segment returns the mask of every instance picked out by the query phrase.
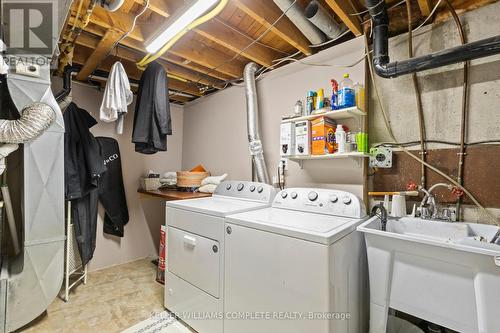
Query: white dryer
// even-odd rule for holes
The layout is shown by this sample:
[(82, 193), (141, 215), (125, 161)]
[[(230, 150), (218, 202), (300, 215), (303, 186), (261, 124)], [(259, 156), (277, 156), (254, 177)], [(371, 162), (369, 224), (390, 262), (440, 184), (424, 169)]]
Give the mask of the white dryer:
[(212, 197), (188, 200), (170, 201), (166, 203), (167, 243), (165, 293), (165, 307), (197, 331), (201, 333), (222, 333), (224, 312), (223, 306), (224, 244), (224, 236), (225, 230), (224, 219), (226, 215), (269, 207), (275, 195), (275, 190), (272, 186), (260, 183), (239, 181), (228, 181), (220, 184)]
[(351, 193), (333, 190), (294, 188), (279, 192), (271, 207), (232, 215), (226, 217), (225, 254), (225, 311), (228, 317), (224, 322), (224, 333), (302, 333), (306, 332), (323, 333), (366, 333), (368, 325), (368, 290), (367, 265), (363, 237), (355, 228), (366, 219), (365, 209), (361, 200)]

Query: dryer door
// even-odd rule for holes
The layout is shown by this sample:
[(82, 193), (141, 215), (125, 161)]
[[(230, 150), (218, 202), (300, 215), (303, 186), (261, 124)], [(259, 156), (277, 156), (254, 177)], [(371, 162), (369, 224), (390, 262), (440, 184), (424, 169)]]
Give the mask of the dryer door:
[(168, 266), (169, 272), (175, 275), (191, 284), (217, 298), (220, 298), (220, 246), (219, 242), (173, 227), (168, 227)]

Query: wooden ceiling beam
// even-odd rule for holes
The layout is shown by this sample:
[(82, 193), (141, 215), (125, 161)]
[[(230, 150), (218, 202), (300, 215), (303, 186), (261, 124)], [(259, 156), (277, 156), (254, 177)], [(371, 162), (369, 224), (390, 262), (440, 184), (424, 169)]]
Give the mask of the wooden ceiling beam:
[(198, 34), (236, 53), (239, 53), (244, 50), (241, 55), (265, 67), (271, 67), (273, 64), (273, 60), (278, 58), (281, 56), (277, 52), (259, 44), (255, 44), (248, 48), (248, 46), (253, 40), (228, 27), (221, 22), (216, 20), (209, 21), (211, 22), (206, 23), (199, 28), (195, 29)]
[(418, 4), (422, 15), (426, 17), (429, 16), (432, 8), (431, 1), (429, 0), (418, 0)]
[(363, 34), (361, 23), (357, 15), (349, 15), (358, 10), (353, 8), (352, 4), (350, 0), (326, 0), (326, 2), (347, 26), (350, 30), (355, 36), (359, 36)]
[[(199, 90), (194, 84), (186, 82), (181, 81), (173, 78), (169, 78), (168, 83), (169, 89), (180, 91), (195, 96), (201, 96), (203, 95)], [(123, 59), (122, 63), (126, 71), (129, 78), (133, 80), (139, 81), (142, 74), (142, 71), (136, 67), (134, 63), (124, 60)], [(92, 52), (92, 50), (84, 51), (76, 53), (74, 59), (73, 57), (73, 62), (77, 64), (84, 65), (88, 57), (89, 52)], [(108, 73), (110, 72), (112, 65), (118, 60), (113, 57), (109, 57), (101, 64), (100, 69)], [(78, 75), (77, 78), (78, 81)]]
[[(168, 74), (171, 74), (189, 81), (198, 82), (204, 85), (211, 86), (218, 88), (222, 88), (222, 83), (220, 80), (205, 76), (195, 71), (190, 70), (176, 64), (167, 61), (162, 58), (160, 61), (165, 68)], [(142, 58), (142, 52), (119, 46), (118, 46), (116, 52), (112, 53), (118, 58), (125, 59), (132, 62), (136, 62)], [(83, 46), (91, 49), (95, 49), (99, 43), (99, 39), (87, 33), (84, 33), (77, 39), (76, 43)]]
[(272, 32), (306, 55), (311, 55), (310, 43), (298, 28), (285, 16), (283, 17), (273, 26), (271, 25), (284, 13), (270, 0), (234, 0), (237, 7), (265, 27), (270, 28)]
[[(149, 0), (149, 4), (148, 9), (164, 17), (166, 17), (170, 16), (171, 12), (172, 12), (168, 5), (166, 0)], [(145, 0), (132, 0), (136, 3), (143, 5), (145, 4)]]
[(85, 80), (95, 69), (99, 67), (102, 62), (109, 54), (113, 46), (116, 42), (123, 34), (122, 32), (114, 29), (109, 29), (103, 37), (99, 42), (96, 48), (94, 49), (89, 58), (87, 58), (84, 65), (78, 73), (76, 77), (77, 80)]
[[(202, 43), (196, 42), (192, 32), (189, 32), (177, 43), (170, 48), (168, 52), (198, 64), (209, 68), (213, 68), (217, 67), (217, 71), (218, 71), (234, 78), (238, 78), (242, 76), (244, 65), (235, 59), (231, 60), (232, 57), (220, 51), (214, 49)], [(192, 41), (191, 43), (187, 43), (188, 39)], [(221, 66), (224, 62), (225, 64)]]

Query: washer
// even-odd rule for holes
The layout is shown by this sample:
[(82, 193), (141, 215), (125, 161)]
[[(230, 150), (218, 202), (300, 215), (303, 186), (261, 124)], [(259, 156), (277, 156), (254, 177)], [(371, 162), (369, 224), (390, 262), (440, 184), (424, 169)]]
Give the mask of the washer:
[(172, 312), (198, 332), (203, 333), (223, 333), (223, 298), (224, 250), (225, 216), (231, 214), (269, 207), (276, 193), (272, 186), (260, 183), (240, 181), (228, 181), (220, 184), (212, 197), (188, 200), (170, 201), (166, 203), (167, 243), (165, 293), (165, 306)]
[(311, 332), (318, 333), (367, 333), (368, 321), (368, 292), (367, 265), (363, 237), (355, 228), (367, 219), (363, 202), (351, 193), (334, 190), (292, 188), (278, 192), (271, 207), (226, 216), (225, 255), (224, 277), (225, 281), (225, 311), (228, 317), (224, 322), (224, 333), (274, 333), (278, 332), (295, 333)]

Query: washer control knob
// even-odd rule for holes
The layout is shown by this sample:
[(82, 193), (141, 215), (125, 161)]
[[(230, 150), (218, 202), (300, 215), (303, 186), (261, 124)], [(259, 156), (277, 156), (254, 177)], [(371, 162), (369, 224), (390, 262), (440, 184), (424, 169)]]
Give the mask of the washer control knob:
[(227, 234), (231, 234), (232, 232), (232, 228), (229, 226), (227, 226), (226, 229)]
[(281, 196), (284, 200), (288, 195), (288, 193), (284, 191), (281, 193)]
[(257, 192), (260, 193), (264, 192), (263, 191), (263, 187), (262, 186), (258, 186), (257, 188)]
[(338, 201), (338, 196), (334, 194), (331, 194), (329, 198), (330, 202), (335, 203)]
[(244, 184), (243, 183), (239, 183), (237, 187), (237, 188), (238, 191), (242, 191), (244, 187)]
[(231, 188), (231, 184), (227, 184), (226, 186), (226, 190), (230, 190)]
[(345, 196), (343, 199), (343, 203), (347, 205), (349, 205), (351, 202), (352, 201), (350, 197), (349, 196)]
[(312, 191), (308, 193), (308, 198), (310, 201), (314, 201), (317, 200), (318, 196), (318, 193), (314, 191)]
[(292, 192), (291, 194), (291, 198), (294, 199), (296, 199), (298, 196), (297, 192)]
[(255, 185), (251, 185), (249, 189), (250, 189), (251, 192), (254, 192), (256, 188)]

